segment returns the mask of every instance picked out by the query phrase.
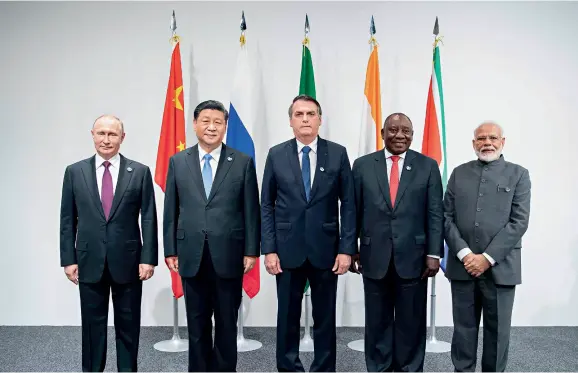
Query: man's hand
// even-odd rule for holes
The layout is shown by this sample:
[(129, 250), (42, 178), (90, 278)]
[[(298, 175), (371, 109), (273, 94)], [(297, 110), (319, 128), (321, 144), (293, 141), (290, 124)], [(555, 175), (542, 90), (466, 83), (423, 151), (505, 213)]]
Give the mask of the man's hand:
[(464, 267), (468, 272), (471, 276), (478, 277), (482, 274), (488, 269), (490, 268), (491, 264), (484, 255), (480, 254), (476, 254), (470, 253), (463, 258)]
[(440, 265), (440, 260), (436, 258), (428, 257), (426, 259), (426, 268), (421, 278), (424, 279), (429, 277), (433, 277), (438, 273)]
[(76, 264), (72, 264), (74, 265), (69, 265), (65, 267), (64, 266), (64, 271), (68, 279), (76, 285), (78, 285), (78, 265)]
[(276, 275), (282, 272), (279, 259), (277, 254), (275, 253), (270, 253), (265, 255), (265, 264), (267, 272), (272, 275)]
[(362, 267), (360, 261), (360, 255), (358, 254), (356, 254), (351, 257), (351, 266), (349, 267), (349, 271), (353, 273), (360, 274), (361, 274)]
[(154, 266), (149, 264), (139, 264), (139, 279), (143, 281), (145, 281), (149, 279), (153, 276), (154, 272)]
[(179, 268), (178, 261), (178, 257), (176, 256), (170, 256), (166, 258), (166, 262), (170, 270), (171, 270), (178, 273)]
[(254, 266), (256, 262), (256, 257), (249, 256), (245, 256), (244, 259), (244, 274), (248, 273)]
[(334, 266), (332, 269), (333, 272), (338, 275), (341, 275), (347, 272), (351, 265), (351, 256), (346, 254), (338, 254), (336, 258)]

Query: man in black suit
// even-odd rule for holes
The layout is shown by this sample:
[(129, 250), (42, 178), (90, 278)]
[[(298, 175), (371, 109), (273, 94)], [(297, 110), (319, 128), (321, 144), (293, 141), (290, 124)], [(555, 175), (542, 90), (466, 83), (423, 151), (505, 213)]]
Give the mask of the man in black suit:
[[(302, 298), (306, 282), (310, 282), (313, 320), (314, 358), (309, 371), (336, 371), (336, 306), (337, 276), (347, 272), (351, 262), (351, 255), (355, 253), (355, 212), (353, 183), (351, 168), (346, 149), (342, 146), (318, 137), (322, 111), (320, 105), (314, 98), (303, 95), (295, 98), (289, 109), (290, 124), (296, 137), (271, 148), (267, 157), (262, 185), (262, 253), (266, 254), (265, 263), (268, 272), (276, 276), (278, 304), (277, 337), (277, 370), (282, 371), (304, 371), (299, 355), (300, 322)], [(341, 236), (340, 238), (338, 201), (341, 201)]]
[[(255, 165), (251, 157), (223, 144), (229, 114), (221, 102), (209, 100), (199, 104), (194, 111), (194, 129), (198, 139), (198, 144), (171, 157), (167, 177), (164, 206), (164, 250), (169, 268), (179, 273), (182, 278), (186, 309), (189, 339), (189, 371), (235, 371), (237, 362), (236, 325), (242, 294), (243, 275), (252, 269), (260, 252), (259, 244), (260, 232), (259, 196)], [(211, 318), (214, 312), (215, 322), (215, 338), (213, 347)]]
[(426, 336), (427, 278), (435, 276), (439, 269), (439, 260), (443, 254), (443, 225), (442, 186), (439, 168), (436, 161), (409, 149), (413, 136), (413, 128), (410, 119), (402, 113), (395, 113), (386, 118), (381, 134), (385, 142), (385, 149), (361, 157), (354, 162), (353, 169), (357, 214), (357, 225), (360, 249), (352, 270), (363, 274), (365, 301), (365, 357), (368, 371), (423, 371)]
[[(79, 286), (81, 306), (82, 334), (82, 370), (91, 372), (104, 370), (106, 364), (107, 338), (107, 322), (111, 289), (114, 312), (118, 371), (137, 371), (137, 362), (141, 315), (142, 281), (151, 278), (158, 261), (158, 246), (156, 205), (151, 173), (147, 166), (126, 158), (118, 152), (125, 136), (123, 123), (116, 117), (105, 114), (96, 120), (91, 131), (97, 154), (89, 158), (68, 166), (65, 171), (62, 193), (60, 221), (60, 260), (68, 279)], [(139, 214), (141, 215), (142, 239), (139, 224)]]

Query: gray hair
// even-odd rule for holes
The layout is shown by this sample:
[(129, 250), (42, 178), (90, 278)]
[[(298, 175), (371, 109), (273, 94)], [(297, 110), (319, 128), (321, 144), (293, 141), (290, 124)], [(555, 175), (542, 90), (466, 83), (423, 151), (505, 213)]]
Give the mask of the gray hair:
[(476, 137), (476, 133), (479, 129), (481, 127), (485, 125), (491, 125), (496, 127), (499, 129), (501, 137), (504, 137), (504, 130), (502, 126), (494, 121), (484, 121), (475, 128), (473, 132), (474, 136), (474, 138)]
[(104, 118), (111, 119), (116, 121), (120, 124), (121, 130), (121, 134), (125, 133), (124, 132), (124, 125), (122, 121), (117, 117), (113, 115), (109, 114), (104, 114), (95, 119), (95, 120), (93, 123), (92, 129), (93, 127), (94, 129), (95, 124), (100, 120)]

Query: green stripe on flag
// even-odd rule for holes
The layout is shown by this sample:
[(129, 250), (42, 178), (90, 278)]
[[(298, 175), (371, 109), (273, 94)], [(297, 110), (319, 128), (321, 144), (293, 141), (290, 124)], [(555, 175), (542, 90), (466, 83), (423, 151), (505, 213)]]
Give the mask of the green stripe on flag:
[(446, 129), (445, 116), (444, 103), (443, 88), (442, 77), (441, 64), (440, 51), (439, 46), (436, 46), (434, 53), (434, 68), (439, 97), (441, 118), (437, 118), (442, 121), (441, 122), (442, 153), (443, 157), (443, 168), (442, 181), (444, 192), (447, 184), (448, 177), (447, 172), (447, 163), (446, 140)]
[[(301, 70), (299, 91), (299, 95), (304, 94), (314, 98), (316, 98), (316, 90), (315, 83), (314, 72), (311, 53), (307, 45), (303, 45), (303, 49), (301, 65)], [(309, 288), (309, 281), (307, 281), (304, 290), (304, 294)]]

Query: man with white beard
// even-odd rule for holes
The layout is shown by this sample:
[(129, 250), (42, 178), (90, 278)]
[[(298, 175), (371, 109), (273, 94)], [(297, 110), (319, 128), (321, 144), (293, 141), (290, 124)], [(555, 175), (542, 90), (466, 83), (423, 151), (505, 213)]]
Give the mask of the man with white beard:
[(463, 164), (453, 169), (444, 198), (444, 224), (445, 238), (448, 248), (446, 276), (451, 282), (454, 329), (451, 352), (452, 361), (456, 371), (475, 371), (480, 318), (483, 310), (483, 340), (482, 371), (501, 372), (506, 368), (508, 356), (511, 319), (516, 285), (521, 284), (521, 240), (528, 227), (530, 211), (531, 185), (528, 169), (506, 161), (502, 153), (505, 141), (502, 128), (494, 122), (483, 122), (474, 132), (473, 147), (478, 159)]

